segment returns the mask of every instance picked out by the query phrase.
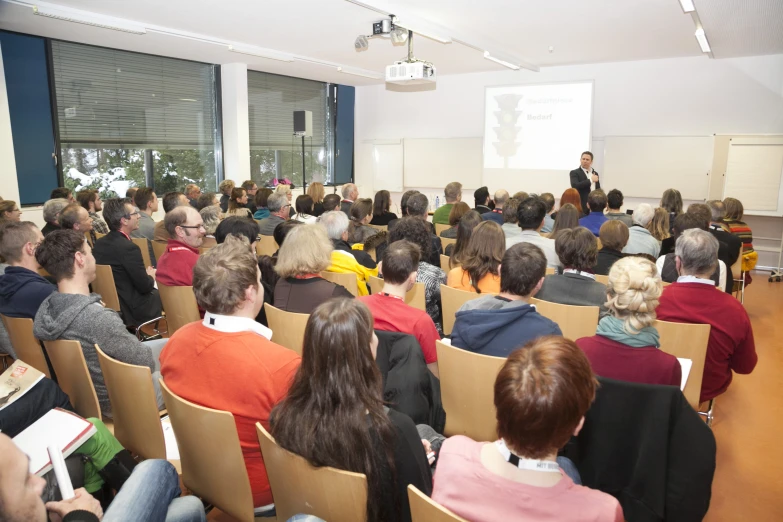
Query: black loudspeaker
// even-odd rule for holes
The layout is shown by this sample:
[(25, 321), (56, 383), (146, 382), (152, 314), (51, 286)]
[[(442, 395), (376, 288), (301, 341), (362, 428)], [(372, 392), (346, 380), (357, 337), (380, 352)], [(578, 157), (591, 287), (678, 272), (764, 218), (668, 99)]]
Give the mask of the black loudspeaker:
[(301, 111), (294, 111), (293, 115), (294, 127), (294, 135), (301, 137), (301, 136), (308, 137), (312, 137), (312, 131), (313, 127), (312, 122), (312, 112), (303, 110)]

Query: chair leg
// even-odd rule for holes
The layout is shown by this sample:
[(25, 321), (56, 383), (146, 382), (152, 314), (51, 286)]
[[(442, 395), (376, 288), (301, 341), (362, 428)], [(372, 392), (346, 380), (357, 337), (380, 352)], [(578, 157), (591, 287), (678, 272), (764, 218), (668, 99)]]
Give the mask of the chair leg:
[(710, 399), (708, 409), (706, 412), (698, 411), (697, 413), (701, 416), (705, 417), (707, 426), (711, 428), (714, 417), (714, 404), (715, 398)]
[[(165, 315), (161, 316), (143, 323), (136, 328), (136, 336), (140, 341), (158, 339), (162, 338), (163, 334), (168, 333), (168, 327), (165, 332), (160, 332), (158, 327), (160, 320), (166, 320)], [(144, 337), (143, 332), (141, 331), (143, 327), (154, 323), (154, 327), (155, 335), (148, 337)]]

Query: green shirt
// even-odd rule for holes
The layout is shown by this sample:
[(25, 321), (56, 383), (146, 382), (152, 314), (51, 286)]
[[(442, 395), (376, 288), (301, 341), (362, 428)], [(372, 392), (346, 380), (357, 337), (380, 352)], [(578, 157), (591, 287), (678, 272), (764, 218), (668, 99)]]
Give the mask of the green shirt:
[(433, 224), (449, 224), (449, 215), (454, 204), (450, 203), (447, 203), (435, 210), (433, 217)]

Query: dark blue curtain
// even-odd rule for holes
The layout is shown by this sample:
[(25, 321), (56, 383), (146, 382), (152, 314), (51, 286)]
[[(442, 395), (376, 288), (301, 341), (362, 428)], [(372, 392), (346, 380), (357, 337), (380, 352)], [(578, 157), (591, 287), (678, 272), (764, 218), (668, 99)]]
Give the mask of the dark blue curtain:
[(337, 152), (335, 159), (334, 184), (338, 185), (354, 181), (354, 121), (355, 99), (355, 88), (351, 86), (337, 85), (336, 127), (336, 144)]

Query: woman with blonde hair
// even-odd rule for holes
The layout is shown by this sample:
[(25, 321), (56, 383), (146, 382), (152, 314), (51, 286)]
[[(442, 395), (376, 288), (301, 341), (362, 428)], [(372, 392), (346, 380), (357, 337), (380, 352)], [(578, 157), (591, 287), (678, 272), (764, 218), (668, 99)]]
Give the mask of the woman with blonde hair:
[(325, 210), (323, 205), (323, 201), (325, 196), (325, 192), (323, 184), (316, 182), (312, 182), (309, 186), (306, 194), (312, 198), (313, 202), (313, 210), (311, 215), (317, 217), (324, 213)]
[(214, 241), (214, 235), (217, 228), (220, 223), (220, 210), (218, 206), (211, 205), (201, 209), (199, 212), (202, 218), (205, 230), (206, 230), (206, 238), (213, 238), (212, 245), (216, 244)]
[(231, 216), (252, 218), (252, 215), (250, 211), (246, 206), (248, 199), (247, 191), (243, 188), (234, 188), (231, 193), (226, 214), (226, 217), (233, 217)]
[(451, 269), (448, 274), (447, 283), (449, 287), (476, 293), (500, 293), (500, 280), (499, 269), (505, 250), (505, 236), (500, 225), (491, 221), (482, 221), (473, 231), (467, 249), (461, 256), (462, 266)]
[(349, 236), (348, 242), (352, 245), (358, 243), (363, 244), (369, 238), (377, 234), (378, 230), (368, 225), (372, 219), (373, 205), (372, 199), (366, 198), (362, 198), (354, 202), (350, 208), (350, 220), (348, 232)]
[(235, 187), (235, 182), (232, 180), (223, 180), (219, 185), (219, 190), (222, 194), (220, 201), (220, 207), (222, 212), (226, 213), (228, 209), (228, 206), (231, 195)]
[(292, 197), (292, 191), (290, 186), (285, 184), (279, 184), (275, 189), (275, 193), (281, 194), (285, 194), (288, 200), (288, 204), (290, 205), (289, 215), (289, 219), (293, 218), (295, 214), (294, 206), (291, 205)]
[(609, 273), (605, 306), (609, 313), (599, 321), (595, 336), (578, 339), (576, 343), (587, 356), (595, 373), (603, 377), (637, 383), (681, 386), (681, 367), (676, 357), (660, 350), (660, 337), (654, 326), (657, 308), (662, 291), (662, 282), (655, 264), (641, 257), (629, 256), (615, 262)]
[(668, 211), (662, 207), (658, 207), (654, 211), (653, 217), (645, 228), (648, 230), (655, 239), (661, 242), (670, 237), (670, 233), (671, 229), (670, 224), (670, 215)]

